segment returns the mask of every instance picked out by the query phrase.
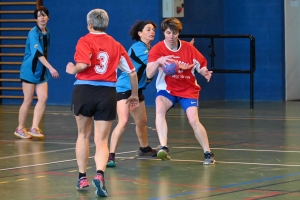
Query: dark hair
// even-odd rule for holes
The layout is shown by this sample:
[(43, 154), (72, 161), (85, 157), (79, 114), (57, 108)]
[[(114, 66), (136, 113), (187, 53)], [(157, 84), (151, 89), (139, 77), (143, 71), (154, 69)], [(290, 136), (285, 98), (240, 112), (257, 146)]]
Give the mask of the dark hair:
[(35, 19), (36, 19), (39, 17), (37, 16), (39, 11), (40, 11), (44, 12), (49, 18), (49, 12), (47, 8), (43, 6), (39, 6), (39, 7), (35, 9), (34, 14)]
[(161, 24), (161, 28), (163, 32), (167, 29), (169, 28), (172, 32), (173, 31), (180, 33), (182, 29), (182, 23), (176, 18), (168, 18), (164, 20), (163, 20)]
[(129, 32), (129, 34), (132, 38), (132, 40), (140, 41), (140, 35), (139, 37), (138, 32), (143, 30), (144, 27), (148, 24), (152, 24), (154, 28), (156, 28), (156, 24), (153, 22), (148, 20), (146, 21), (141, 21), (137, 20), (136, 22), (131, 28)]

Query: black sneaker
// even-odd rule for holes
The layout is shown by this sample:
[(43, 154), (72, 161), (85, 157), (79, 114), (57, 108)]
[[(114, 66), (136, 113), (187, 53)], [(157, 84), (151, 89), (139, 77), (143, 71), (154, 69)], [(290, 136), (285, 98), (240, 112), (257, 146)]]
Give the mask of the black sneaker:
[(210, 165), (210, 164), (214, 164), (215, 163), (214, 154), (211, 152), (206, 151), (204, 154), (204, 159), (203, 164)]
[(167, 161), (171, 159), (169, 155), (168, 154), (169, 150), (168, 147), (162, 146), (158, 152), (157, 155), (157, 157), (163, 161)]
[(157, 156), (157, 150), (154, 149), (149, 146), (145, 148), (140, 147), (137, 152), (138, 156), (142, 156), (155, 157)]

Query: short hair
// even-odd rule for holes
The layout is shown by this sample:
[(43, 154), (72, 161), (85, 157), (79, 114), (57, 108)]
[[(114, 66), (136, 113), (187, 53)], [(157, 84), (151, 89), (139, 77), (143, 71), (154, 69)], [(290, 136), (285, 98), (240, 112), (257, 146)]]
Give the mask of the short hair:
[(172, 32), (173, 31), (180, 33), (182, 29), (182, 23), (176, 18), (168, 18), (164, 20), (163, 20), (161, 24), (161, 28), (163, 32), (167, 29), (169, 28)]
[(92, 9), (87, 15), (87, 23), (91, 23), (92, 26), (94, 30), (99, 31), (105, 31), (108, 25), (109, 19), (108, 15), (106, 11), (102, 9)]
[(144, 21), (141, 21), (137, 20), (136, 22), (131, 28), (129, 32), (129, 34), (132, 38), (132, 40), (140, 41), (140, 36), (138, 34), (139, 31), (142, 31), (147, 24), (152, 24), (154, 28), (156, 28), (156, 24), (153, 22), (148, 20)]
[(39, 7), (35, 9), (34, 14), (35, 19), (39, 18), (38, 17), (38, 12), (40, 11), (44, 12), (49, 18), (49, 12), (47, 8), (43, 6), (39, 6)]

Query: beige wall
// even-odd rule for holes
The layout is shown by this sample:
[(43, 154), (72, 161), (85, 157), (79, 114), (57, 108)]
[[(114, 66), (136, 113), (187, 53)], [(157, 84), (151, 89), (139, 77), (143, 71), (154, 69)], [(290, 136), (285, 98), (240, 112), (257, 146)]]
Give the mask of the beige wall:
[(285, 0), (285, 50), (286, 72), (286, 100), (300, 100), (300, 0)]

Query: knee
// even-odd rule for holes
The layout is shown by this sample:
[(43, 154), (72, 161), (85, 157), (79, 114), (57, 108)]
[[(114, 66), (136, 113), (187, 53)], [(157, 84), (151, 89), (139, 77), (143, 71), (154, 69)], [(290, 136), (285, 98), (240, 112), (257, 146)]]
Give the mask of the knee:
[(24, 98), (23, 105), (27, 106), (27, 107), (31, 106), (33, 99), (34, 98)]
[(145, 127), (147, 123), (147, 119), (143, 118), (139, 119), (136, 119), (135, 122), (136, 126), (139, 127)]
[(193, 128), (198, 127), (196, 126), (200, 123), (198, 119), (194, 118), (190, 118), (192, 119), (189, 119), (189, 123)]
[(119, 118), (118, 121), (118, 126), (122, 127), (124, 129), (128, 128), (127, 127), (129, 122), (129, 118)]
[(78, 133), (78, 139), (83, 140), (90, 140), (90, 134), (84, 133)]
[(42, 95), (38, 96), (38, 101), (42, 103), (46, 103), (48, 98), (48, 95), (46, 94), (44, 95)]

